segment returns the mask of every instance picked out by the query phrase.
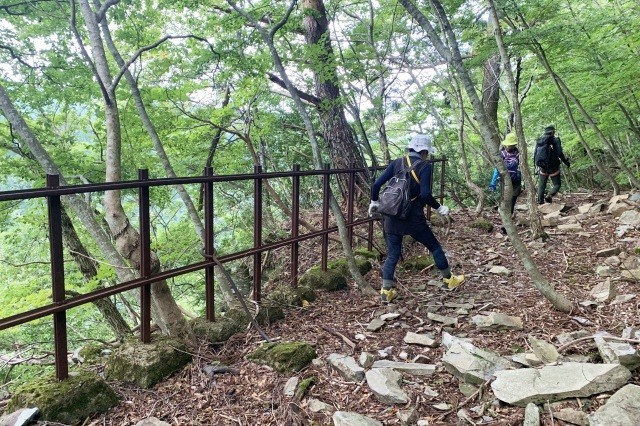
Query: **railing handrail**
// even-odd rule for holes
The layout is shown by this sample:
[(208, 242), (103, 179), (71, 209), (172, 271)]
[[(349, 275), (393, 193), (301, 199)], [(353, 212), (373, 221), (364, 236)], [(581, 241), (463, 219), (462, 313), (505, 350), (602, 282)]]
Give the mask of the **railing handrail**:
[(383, 167), (369, 168), (332, 169), (310, 170), (306, 171), (266, 172), (243, 174), (182, 177), (170, 178), (158, 178), (146, 180), (136, 180), (69, 185), (52, 188), (21, 189), (0, 192), (0, 202), (40, 198), (56, 195), (60, 196), (81, 194), (91, 192), (103, 192), (112, 190), (135, 189), (160, 186), (166, 186), (190, 184), (200, 184), (210, 182), (214, 183), (249, 180), (299, 176), (316, 176), (362, 172), (366, 170), (379, 170)]
[[(348, 187), (347, 226), (349, 241), (353, 241), (353, 227), (368, 223), (368, 246), (372, 249), (373, 227), (373, 218), (357, 219), (353, 218), (353, 209), (355, 186), (355, 174), (367, 170), (374, 172), (385, 167), (330, 169), (328, 164), (325, 169), (301, 171), (298, 165), (294, 165), (293, 170), (285, 172), (262, 172), (261, 166), (255, 166), (254, 173), (227, 175), (213, 175), (210, 167), (205, 169), (204, 176), (148, 179), (147, 169), (139, 170), (139, 180), (58, 186), (58, 175), (47, 175), (47, 188), (27, 189), (0, 192), (0, 202), (41, 198), (47, 198), (48, 204), (53, 303), (0, 319), (0, 331), (50, 315), (54, 318), (56, 370), (57, 377), (62, 380), (68, 376), (66, 330), (66, 310), (137, 288), (141, 288), (141, 332), (141, 339), (148, 342), (150, 338), (150, 285), (156, 282), (205, 269), (206, 317), (210, 320), (214, 320), (213, 268), (216, 264), (211, 255), (216, 251), (213, 247), (213, 183), (254, 180), (254, 205), (254, 212), (255, 226), (261, 227), (262, 205), (262, 181), (276, 178), (293, 178), (292, 223), (291, 237), (265, 244), (261, 241), (261, 229), (254, 229), (254, 247), (215, 257), (222, 263), (254, 256), (254, 298), (260, 299), (261, 266), (260, 257), (263, 252), (287, 246), (291, 247), (292, 286), (297, 285), (298, 254), (298, 243), (317, 237), (322, 237), (322, 267), (326, 271), (329, 234), (338, 230), (337, 226), (329, 226), (329, 210), (330, 176), (336, 174), (350, 174)], [(136, 188), (139, 192), (139, 210), (141, 245), (140, 277), (83, 294), (66, 298), (64, 294), (64, 272), (61, 221), (61, 196)], [(180, 184), (205, 184), (204, 222), (206, 235), (202, 254), (205, 260), (151, 274), (149, 255), (149, 187), (170, 186)], [(323, 176), (323, 218), (320, 230), (299, 235), (299, 179), (303, 176)], [(440, 188), (440, 194), (435, 196), (443, 199), (444, 170), (445, 158), (429, 160), (434, 163), (442, 162)]]

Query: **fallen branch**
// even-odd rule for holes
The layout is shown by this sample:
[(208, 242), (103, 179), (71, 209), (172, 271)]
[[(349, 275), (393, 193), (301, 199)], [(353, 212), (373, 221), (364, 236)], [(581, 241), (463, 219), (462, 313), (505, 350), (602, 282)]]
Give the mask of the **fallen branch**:
[(357, 344), (352, 341), (343, 334), (337, 331), (325, 326), (321, 326), (322, 329), (335, 336), (341, 338), (343, 342), (347, 344), (352, 349), (352, 355), (355, 351)]
[(590, 336), (582, 337), (567, 343), (558, 348), (557, 351), (560, 352), (578, 343), (585, 341), (591, 340), (597, 337), (601, 337), (605, 340), (610, 340), (621, 341), (631, 343), (639, 343), (640, 345), (640, 340), (636, 339), (624, 338), (614, 336), (598, 335), (592, 335)]

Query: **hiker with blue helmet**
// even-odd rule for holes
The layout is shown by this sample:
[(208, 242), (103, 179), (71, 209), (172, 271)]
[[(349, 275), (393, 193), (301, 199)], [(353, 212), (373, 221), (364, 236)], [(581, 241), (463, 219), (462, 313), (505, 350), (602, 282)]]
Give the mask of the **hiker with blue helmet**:
[[(517, 139), (515, 133), (508, 133), (502, 143), (502, 147), (500, 154), (511, 179), (513, 190), (510, 213), (513, 215), (517, 198), (522, 193), (522, 177), (520, 167), (519, 151), (517, 147)], [(497, 168), (494, 169), (489, 189), (493, 192), (495, 191), (499, 182), (500, 184), (500, 193), (503, 193), (504, 185), (502, 181), (500, 181), (500, 176)]]
[[(545, 126), (543, 136), (538, 139), (535, 147), (534, 160), (536, 166), (538, 170), (539, 178), (537, 193), (537, 203), (542, 205), (545, 201), (552, 204), (552, 197), (559, 192), (561, 186), (560, 159), (568, 167), (570, 167), (570, 163), (563, 153), (561, 142), (559, 138), (555, 136), (555, 126)], [(545, 194), (547, 183), (550, 177), (553, 184), (552, 189), (545, 198)]]
[[(448, 289), (454, 289), (464, 281), (464, 275), (452, 275), (447, 258), (439, 242), (428, 225), (423, 208), (428, 205), (443, 216), (448, 216), (449, 208), (438, 203), (431, 193), (431, 165), (427, 160), (429, 153), (435, 153), (431, 138), (427, 135), (419, 134), (412, 137), (407, 147), (407, 154), (391, 162), (372, 186), (371, 201), (368, 212), (370, 216), (377, 212), (379, 205), (379, 196), (382, 186), (404, 168), (414, 167), (411, 171), (410, 196), (412, 200), (409, 212), (405, 220), (390, 216), (383, 216), (383, 224), (386, 236), (387, 256), (382, 268), (382, 277), (381, 300), (383, 304), (391, 302), (397, 295), (394, 278), (395, 270), (401, 254), (403, 235), (409, 235), (422, 244), (431, 252), (436, 266), (439, 270)], [(423, 164), (414, 165), (415, 161)]]

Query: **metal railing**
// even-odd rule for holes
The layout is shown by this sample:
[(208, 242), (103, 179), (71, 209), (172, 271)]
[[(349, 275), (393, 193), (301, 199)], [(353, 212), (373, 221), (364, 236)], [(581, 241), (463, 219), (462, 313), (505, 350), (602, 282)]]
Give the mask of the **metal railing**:
[[(52, 292), (52, 303), (0, 319), (0, 330), (11, 328), (53, 314), (56, 376), (60, 379), (68, 378), (68, 358), (66, 312), (70, 309), (133, 289), (140, 288), (140, 337), (143, 342), (149, 342), (151, 337), (151, 287), (153, 283), (201, 270), (205, 271), (205, 317), (211, 321), (215, 320), (214, 263), (214, 212), (213, 192), (215, 183), (249, 180), (253, 180), (254, 203), (253, 248), (216, 257), (221, 264), (251, 256), (253, 260), (253, 298), (259, 302), (262, 296), (262, 271), (261, 256), (263, 252), (289, 246), (291, 266), (291, 284), (294, 288), (298, 283), (299, 255), (299, 242), (321, 237), (321, 268), (326, 271), (328, 262), (329, 234), (337, 231), (337, 226), (330, 226), (329, 202), (331, 193), (330, 180), (333, 174), (348, 174), (346, 202), (347, 207), (346, 222), (349, 240), (353, 246), (354, 227), (367, 224), (367, 249), (372, 250), (374, 220), (368, 217), (359, 219), (354, 218), (356, 175), (366, 169), (330, 169), (328, 164), (323, 170), (301, 171), (299, 165), (294, 165), (293, 171), (264, 173), (261, 166), (256, 165), (253, 174), (213, 175), (213, 169), (209, 167), (204, 170), (203, 176), (193, 177), (149, 179), (147, 169), (139, 169), (138, 180), (109, 183), (59, 186), (59, 175), (47, 175), (46, 188), (0, 192), (0, 202), (7, 201), (46, 198), (47, 203)], [(140, 255), (139, 278), (71, 297), (65, 297), (64, 256), (62, 229), (62, 196), (124, 189), (137, 189), (140, 242)], [(203, 261), (155, 273), (151, 273), (151, 251), (150, 188), (186, 184), (201, 184), (203, 189), (204, 233)], [(265, 244), (262, 239), (263, 181), (277, 178), (291, 178), (291, 237)], [(322, 229), (300, 235), (299, 231), (300, 217), (300, 195), (301, 179), (305, 176), (322, 176)], [(431, 163), (440, 163), (440, 193), (434, 195), (442, 201), (444, 194), (444, 159), (434, 159)]]

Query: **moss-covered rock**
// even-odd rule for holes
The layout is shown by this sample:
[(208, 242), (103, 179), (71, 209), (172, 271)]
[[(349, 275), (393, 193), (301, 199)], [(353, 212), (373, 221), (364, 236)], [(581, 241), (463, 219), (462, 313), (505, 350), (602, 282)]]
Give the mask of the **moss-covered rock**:
[[(267, 302), (262, 304), (255, 318), (259, 325), (265, 325), (285, 318), (284, 313), (281, 307), (270, 304)], [(234, 308), (225, 312), (223, 319), (229, 321), (238, 326), (240, 330), (245, 329), (252, 320), (242, 308)]]
[(480, 229), (487, 232), (487, 233), (492, 232), (494, 227), (492, 223), (486, 219), (482, 218), (476, 218), (474, 221), (470, 222), (468, 226), (472, 228), (479, 229)]
[(191, 356), (187, 351), (187, 347), (183, 342), (163, 336), (154, 338), (152, 342), (146, 344), (139, 341), (128, 341), (114, 351), (110, 356), (105, 366), (105, 377), (109, 380), (132, 382), (143, 388), (149, 388), (182, 368), (191, 361)]
[(304, 286), (299, 286), (293, 289), (290, 285), (284, 284), (279, 284), (272, 290), (271, 290), (266, 298), (269, 304), (280, 306), (296, 306), (298, 307), (303, 306), (303, 301), (312, 302), (316, 300), (316, 295), (314, 291), (308, 287)]
[(354, 253), (356, 256), (360, 256), (366, 259), (378, 259), (382, 255), (381, 254), (378, 250), (374, 249), (370, 251), (366, 248), (360, 247), (355, 249), (354, 248)]
[(329, 269), (326, 272), (322, 271), (320, 267), (315, 267), (310, 269), (301, 276), (300, 283), (302, 286), (306, 286), (312, 289), (331, 291), (335, 291), (345, 289), (347, 288), (347, 282), (344, 274), (335, 270)]
[(310, 363), (317, 355), (312, 346), (304, 342), (281, 342), (279, 343), (265, 343), (251, 353), (247, 355), (247, 359), (260, 364), (267, 365), (279, 372), (284, 373), (290, 373), (299, 371)]
[(239, 332), (243, 331), (244, 327), (242, 323), (238, 322), (233, 318), (222, 317), (214, 322), (209, 321), (205, 318), (196, 318), (189, 322), (193, 332), (196, 336), (204, 339), (211, 343), (218, 342), (223, 342), (229, 339), (233, 335)]
[(41, 420), (66, 424), (79, 424), (92, 414), (104, 412), (118, 404), (118, 398), (115, 392), (95, 373), (87, 371), (71, 372), (69, 379), (59, 381), (53, 376), (49, 376), (24, 384), (17, 388), (7, 406), (6, 411), (11, 412), (20, 408), (33, 407), (39, 407), (41, 415)]
[(407, 271), (411, 270), (416, 271), (420, 271), (424, 269), (433, 265), (434, 263), (433, 257), (429, 255), (419, 255), (417, 256), (413, 256), (406, 259), (404, 261), (402, 264), (402, 268)]
[(255, 318), (259, 325), (267, 325), (286, 318), (282, 307), (269, 303), (263, 303), (260, 307), (259, 311)]
[(78, 354), (81, 358), (82, 362), (86, 364), (95, 364), (100, 363), (103, 359), (102, 351), (106, 349), (110, 349), (104, 345), (96, 344), (89, 344), (84, 346), (79, 350)]
[[(347, 277), (351, 276), (348, 268), (348, 264), (346, 259), (339, 259), (328, 264), (328, 269), (336, 271)], [(368, 260), (358, 256), (356, 256), (355, 259), (357, 267), (361, 275), (364, 275), (369, 272), (372, 268), (371, 262)]]

